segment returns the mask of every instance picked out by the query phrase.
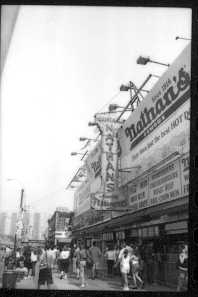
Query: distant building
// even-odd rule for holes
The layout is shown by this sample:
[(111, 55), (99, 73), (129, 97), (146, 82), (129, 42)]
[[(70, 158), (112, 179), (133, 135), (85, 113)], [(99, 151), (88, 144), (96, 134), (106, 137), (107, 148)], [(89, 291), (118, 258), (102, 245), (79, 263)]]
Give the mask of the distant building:
[(41, 234), (40, 230), (41, 218), (41, 214), (39, 213), (34, 213), (33, 222), (32, 238), (33, 239), (37, 240), (40, 239), (41, 235), (39, 234)]
[(15, 235), (16, 229), (17, 217), (17, 213), (12, 213), (11, 217), (10, 228), (10, 235), (13, 236)]
[(0, 234), (4, 235), (5, 233), (6, 226), (7, 214), (5, 212), (1, 212), (3, 213), (0, 213)]
[(48, 221), (48, 241), (50, 244), (54, 244), (60, 246), (61, 246), (65, 244), (70, 244), (71, 240), (71, 220), (72, 212), (71, 212), (64, 208), (57, 208), (53, 215), (52, 216)]

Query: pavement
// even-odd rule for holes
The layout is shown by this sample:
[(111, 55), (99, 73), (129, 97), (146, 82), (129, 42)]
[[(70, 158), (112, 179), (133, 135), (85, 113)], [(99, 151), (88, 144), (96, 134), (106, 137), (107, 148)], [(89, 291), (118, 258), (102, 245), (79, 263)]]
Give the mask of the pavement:
[[(99, 279), (91, 280), (93, 279), (88, 279), (86, 280), (87, 286), (86, 284), (85, 288), (81, 288), (81, 284), (79, 279), (78, 281), (74, 276), (70, 275), (69, 276), (67, 280), (60, 280), (57, 273), (53, 273), (53, 277), (54, 283), (51, 287), (52, 290), (97, 290), (118, 291), (122, 291), (121, 284), (121, 280), (119, 277), (113, 278)], [(16, 288), (19, 289), (36, 289), (36, 285), (33, 278), (30, 279), (22, 280), (18, 282)], [(154, 285), (150, 286), (146, 286), (142, 289), (137, 290), (130, 288), (133, 291), (175, 291), (175, 290), (164, 286)], [(47, 287), (45, 286), (41, 286), (41, 290), (43, 289), (47, 289)]]

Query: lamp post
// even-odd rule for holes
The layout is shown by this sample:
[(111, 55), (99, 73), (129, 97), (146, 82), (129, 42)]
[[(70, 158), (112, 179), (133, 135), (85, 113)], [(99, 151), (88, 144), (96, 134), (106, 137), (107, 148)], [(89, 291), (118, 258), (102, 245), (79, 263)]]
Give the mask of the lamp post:
[[(21, 238), (21, 236), (23, 225), (22, 218), (23, 220), (24, 204), (24, 190), (20, 181), (16, 179), (12, 178), (8, 178), (7, 181), (14, 181), (18, 182), (18, 185), (19, 183), (21, 189), (20, 194), (21, 194), (20, 196), (20, 200), (19, 211), (18, 216), (16, 229), (15, 233), (14, 242), (14, 254), (16, 258), (16, 250), (17, 242), (18, 238)], [(17, 232), (19, 231), (19, 236), (17, 236)]]
[(171, 65), (169, 64), (163, 63), (155, 61), (152, 60), (148, 57), (139, 56), (136, 62), (138, 63), (136, 64), (145, 65), (150, 62), (150, 63), (154, 63), (160, 65), (169, 67)]

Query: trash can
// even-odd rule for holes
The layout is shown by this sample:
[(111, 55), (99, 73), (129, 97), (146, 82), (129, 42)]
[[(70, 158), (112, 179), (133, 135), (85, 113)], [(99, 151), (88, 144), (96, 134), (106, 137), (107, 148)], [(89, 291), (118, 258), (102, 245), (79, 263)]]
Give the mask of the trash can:
[(16, 286), (16, 277), (17, 275), (15, 271), (13, 270), (8, 270), (3, 272), (2, 287), (5, 288), (10, 289), (14, 289)]

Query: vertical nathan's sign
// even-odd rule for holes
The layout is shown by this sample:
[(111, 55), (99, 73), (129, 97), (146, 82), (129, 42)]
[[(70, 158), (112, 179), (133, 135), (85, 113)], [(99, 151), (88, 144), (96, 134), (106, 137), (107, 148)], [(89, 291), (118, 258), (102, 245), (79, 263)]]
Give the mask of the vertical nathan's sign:
[(104, 197), (110, 198), (116, 194), (117, 190), (117, 176), (118, 150), (117, 133), (117, 129), (119, 126), (115, 119), (104, 117), (96, 117), (96, 123), (99, 125), (102, 132), (102, 140), (101, 138), (102, 144), (102, 179), (103, 193)]

